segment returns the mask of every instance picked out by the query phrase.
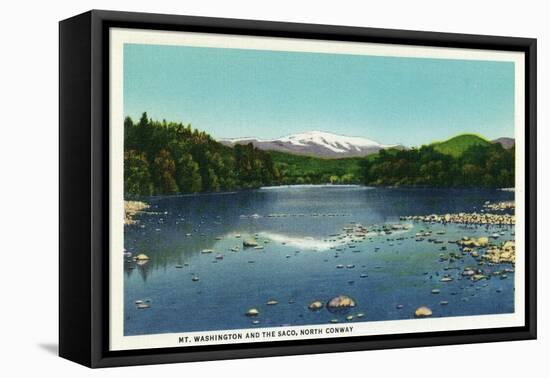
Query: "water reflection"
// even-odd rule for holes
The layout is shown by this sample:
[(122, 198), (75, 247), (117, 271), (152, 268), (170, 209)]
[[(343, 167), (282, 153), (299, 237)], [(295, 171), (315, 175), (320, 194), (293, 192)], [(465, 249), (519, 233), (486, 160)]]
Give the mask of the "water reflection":
[[(254, 326), (243, 313), (250, 307), (257, 307), (261, 313), (258, 319), (262, 326), (286, 324), (318, 324), (332, 320), (306, 309), (309, 301), (344, 294), (352, 295), (358, 302), (357, 309), (367, 313), (367, 320), (410, 318), (410, 313), (396, 311), (396, 302), (411, 306), (417, 303), (439, 306), (439, 299), (430, 292), (443, 275), (453, 273), (454, 280), (441, 289), (439, 296), (450, 302), (445, 308), (434, 312), (434, 316), (509, 312), (513, 305), (513, 280), (490, 280), (474, 287), (460, 275), (462, 265), (442, 266), (440, 253), (458, 252), (455, 244), (448, 244), (447, 240), (457, 240), (464, 236), (482, 236), (496, 232), (488, 227), (472, 227), (457, 225), (432, 225), (434, 237), (442, 238), (442, 243), (417, 242), (414, 237), (425, 225), (399, 221), (399, 215), (469, 212), (481, 209), (487, 199), (494, 202), (513, 199), (514, 193), (491, 190), (372, 189), (356, 187), (302, 187), (265, 189), (233, 193), (150, 198), (151, 212), (138, 217), (139, 224), (125, 227), (125, 249), (134, 256), (141, 253), (151, 257), (142, 266), (125, 256), (125, 334), (140, 334), (194, 330), (233, 329)], [(154, 300), (150, 308), (137, 310), (133, 302), (145, 298)], [(513, 226), (498, 229), (502, 239), (513, 238)], [(245, 248), (243, 240), (253, 239), (259, 248)], [(268, 300), (274, 298), (280, 302), (275, 306), (263, 307)], [(459, 264), (476, 265), (476, 261), (465, 260)], [(452, 288), (453, 296), (444, 290)], [(402, 225), (392, 230), (394, 224)]]

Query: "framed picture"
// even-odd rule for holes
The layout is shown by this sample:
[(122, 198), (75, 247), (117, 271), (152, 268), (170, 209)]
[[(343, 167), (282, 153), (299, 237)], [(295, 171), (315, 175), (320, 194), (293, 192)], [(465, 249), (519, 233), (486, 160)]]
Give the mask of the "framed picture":
[(536, 338), (536, 40), (532, 39), (102, 11), (92, 11), (60, 22), (60, 356), (91, 367), (97, 367), (527, 339)]

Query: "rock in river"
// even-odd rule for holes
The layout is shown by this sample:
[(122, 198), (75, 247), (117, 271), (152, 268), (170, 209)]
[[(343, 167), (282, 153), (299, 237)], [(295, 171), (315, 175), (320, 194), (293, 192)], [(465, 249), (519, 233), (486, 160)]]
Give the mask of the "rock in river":
[(356, 306), (356, 303), (354, 299), (348, 296), (344, 295), (340, 295), (331, 299), (326, 305), (328, 310), (332, 312), (338, 312), (343, 310), (347, 310)]
[(246, 247), (254, 247), (258, 246), (258, 243), (253, 239), (247, 239), (243, 240), (243, 246)]
[(474, 274), (471, 278), (471, 280), (476, 281), (478, 281), (482, 280), (487, 279), (487, 276), (486, 276), (482, 274)]
[(323, 304), (321, 301), (317, 300), (315, 300), (308, 305), (308, 309), (315, 311), (319, 310), (323, 308)]
[(419, 318), (428, 317), (429, 317), (433, 314), (432, 313), (431, 309), (425, 306), (423, 306), (418, 308), (417, 308), (415, 312), (415, 316)]
[(489, 243), (489, 238), (487, 237), (481, 237), (477, 239), (477, 244), (481, 247), (486, 247)]
[(135, 258), (135, 260), (140, 261), (144, 261), (149, 260), (149, 257), (146, 255), (142, 253), (143, 254), (138, 254)]
[(259, 315), (259, 311), (255, 308), (250, 308), (245, 314), (246, 316), (253, 317)]

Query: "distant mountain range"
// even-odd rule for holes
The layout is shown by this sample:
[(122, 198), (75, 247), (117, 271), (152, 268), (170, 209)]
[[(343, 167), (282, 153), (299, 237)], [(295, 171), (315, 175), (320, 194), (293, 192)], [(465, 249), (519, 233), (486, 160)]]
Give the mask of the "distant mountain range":
[[(367, 138), (346, 136), (320, 131), (310, 131), (273, 139), (243, 138), (229, 138), (217, 140), (227, 146), (242, 145), (251, 143), (260, 150), (276, 151), (300, 155), (328, 158), (362, 157), (377, 153), (383, 149), (408, 149), (401, 144), (393, 145), (385, 145)], [(503, 137), (490, 141), (473, 134), (463, 134), (443, 142), (432, 143), (436, 150), (443, 153), (458, 156), (462, 154), (465, 150), (474, 145), (487, 145), (491, 143), (499, 143), (506, 149), (513, 147), (515, 143), (515, 139)]]
[(515, 146), (515, 140), (514, 138), (504, 137), (500, 137), (490, 142), (494, 143), (498, 143), (502, 145), (505, 149), (509, 149)]
[(228, 146), (233, 146), (236, 144), (246, 144), (251, 143), (256, 147), (262, 150), (277, 151), (301, 155), (313, 156), (327, 158), (337, 158), (366, 156), (376, 153), (381, 150), (390, 148), (401, 149), (407, 148), (401, 145), (384, 145), (372, 140), (366, 138), (345, 136), (321, 131), (309, 131), (307, 132), (295, 134), (276, 139), (267, 140), (254, 138), (241, 138), (221, 139), (217, 141)]

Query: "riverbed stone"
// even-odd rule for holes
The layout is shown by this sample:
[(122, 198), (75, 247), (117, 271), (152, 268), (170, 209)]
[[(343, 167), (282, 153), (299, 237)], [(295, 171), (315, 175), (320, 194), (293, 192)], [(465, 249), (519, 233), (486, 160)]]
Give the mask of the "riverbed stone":
[(243, 241), (243, 246), (246, 247), (254, 247), (258, 246), (258, 244), (256, 240), (252, 239), (246, 239), (244, 240)]
[(417, 308), (415, 312), (415, 316), (419, 318), (429, 317), (432, 316), (432, 310), (429, 308), (425, 306), (420, 306), (422, 307)]
[(489, 243), (489, 238), (487, 237), (481, 237), (477, 239), (477, 244), (481, 247), (486, 247)]
[(335, 297), (334, 297), (328, 301), (326, 306), (329, 311), (333, 312), (337, 312), (347, 310), (356, 306), (356, 303), (354, 299), (349, 296), (345, 295), (340, 295)]
[(308, 306), (308, 310), (309, 309), (313, 311), (317, 311), (322, 309), (323, 307), (323, 302), (322, 302), (319, 300), (314, 300), (316, 301), (312, 301)]
[(486, 278), (488, 277), (482, 274), (475, 274), (470, 278), (474, 281), (479, 281), (484, 279), (488, 279)]

